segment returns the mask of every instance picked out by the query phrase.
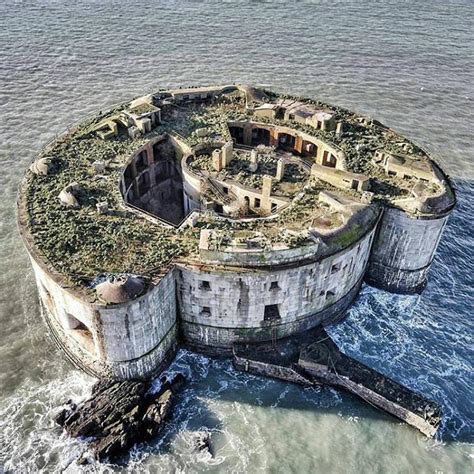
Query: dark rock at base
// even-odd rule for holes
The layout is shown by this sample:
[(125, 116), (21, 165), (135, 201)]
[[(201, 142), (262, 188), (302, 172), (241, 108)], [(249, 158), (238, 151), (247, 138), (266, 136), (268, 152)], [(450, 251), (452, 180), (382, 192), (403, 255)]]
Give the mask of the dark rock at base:
[(56, 414), (54, 417), (54, 421), (58, 424), (62, 426), (65, 421), (72, 413), (77, 407), (77, 405), (70, 400), (68, 400), (63, 406)]
[(209, 452), (212, 457), (214, 457), (214, 455), (211, 443), (211, 437), (209, 432), (203, 431), (201, 431), (196, 433), (195, 444), (195, 448), (196, 450), (201, 452), (205, 451)]
[[(162, 377), (160, 389), (155, 393), (150, 391), (151, 383), (135, 380), (124, 381), (100, 380), (93, 387), (91, 397), (77, 406), (71, 402), (60, 412), (55, 417), (55, 421), (65, 429), (68, 434), (74, 437), (81, 437), (92, 438), (90, 449), (94, 458), (98, 460), (120, 456), (137, 443), (149, 440), (157, 434), (166, 419), (170, 414), (174, 396), (183, 386), (185, 379), (182, 374), (177, 374), (170, 380)], [(83, 456), (78, 462), (82, 464), (87, 463), (88, 459)]]

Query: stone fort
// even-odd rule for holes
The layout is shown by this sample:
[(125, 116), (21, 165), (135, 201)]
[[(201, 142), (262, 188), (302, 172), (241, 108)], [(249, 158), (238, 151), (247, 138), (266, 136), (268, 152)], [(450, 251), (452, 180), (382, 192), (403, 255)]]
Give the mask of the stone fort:
[(422, 148), (375, 120), (317, 100), (280, 94), (252, 86), (228, 85), (162, 90), (100, 112), (71, 127), (43, 148), (24, 177), (18, 196), (18, 225), (33, 266), (45, 320), (55, 340), (73, 363), (90, 374), (125, 379), (150, 377), (167, 367), (180, 345), (212, 355), (231, 355), (235, 344), (275, 341), (340, 321), (358, 293), (363, 281), (390, 292), (413, 293), (422, 291), (446, 221), (456, 201), (449, 179)]

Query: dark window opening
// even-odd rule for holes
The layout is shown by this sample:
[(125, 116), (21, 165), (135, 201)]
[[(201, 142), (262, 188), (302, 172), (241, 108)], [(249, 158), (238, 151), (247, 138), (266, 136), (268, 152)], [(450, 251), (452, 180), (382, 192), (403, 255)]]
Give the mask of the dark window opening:
[(332, 291), (328, 290), (326, 293), (326, 300), (328, 300), (334, 297), (335, 295), (336, 294)]
[(252, 131), (252, 146), (256, 146), (262, 144), (268, 146), (270, 142), (270, 131), (264, 128), (254, 128)]
[(147, 155), (147, 151), (146, 150), (142, 150), (138, 155), (136, 159), (136, 167), (137, 173), (141, 172), (148, 167)]
[(271, 206), (271, 212), (275, 212), (277, 209), (277, 205), (276, 203), (272, 203)]
[(201, 280), (200, 286), (199, 288), (203, 290), (209, 291), (211, 290), (210, 283), (211, 282), (207, 281), (203, 280), (202, 282)]
[(262, 201), (258, 198), (255, 198), (255, 208), (260, 208), (261, 202)]
[(250, 198), (248, 196), (244, 196), (244, 201), (247, 206), (251, 205), (250, 204)]
[(331, 274), (338, 272), (341, 268), (341, 264), (340, 263), (336, 263), (332, 265), (331, 270)]
[(279, 311), (278, 305), (274, 304), (270, 305), (266, 305), (264, 311), (264, 321), (273, 321), (281, 319), (281, 317)]
[(334, 155), (330, 154), (330, 152), (326, 150), (323, 154), (322, 165), (325, 166), (335, 168), (337, 163), (337, 159), (336, 158)]
[(210, 316), (211, 314), (211, 312), (210, 307), (205, 306), (202, 308), (201, 315)]
[(294, 120), (295, 119), (295, 115), (293, 114), (289, 114), (289, 118), (290, 120)]
[(216, 203), (215, 206), (215, 212), (218, 213), (222, 214), (223, 212), (223, 206), (220, 204)]
[(92, 334), (89, 328), (81, 321), (69, 313), (65, 313), (62, 319), (62, 324), (65, 330), (66, 329), (68, 334), (74, 338), (83, 347), (90, 353), (95, 353), (95, 348)]
[(230, 134), (235, 143), (239, 144), (243, 144), (244, 138), (244, 131), (243, 127), (234, 126), (230, 126), (229, 129)]
[(229, 188), (227, 187), (223, 187), (223, 192), (226, 194), (230, 193), (229, 192)]
[(145, 172), (140, 176), (139, 181), (140, 194), (142, 194), (146, 192), (150, 189), (150, 183), (151, 185), (150, 177), (148, 172)]
[(296, 140), (295, 136), (284, 133), (280, 133), (278, 136), (278, 143), (280, 148), (287, 150), (293, 151), (295, 144)]
[(351, 187), (352, 189), (357, 190), (358, 190), (358, 188), (359, 182), (356, 180), (352, 180)]
[(280, 289), (279, 288), (279, 286), (277, 281), (273, 281), (272, 283), (271, 281), (270, 290)]
[(388, 175), (391, 176), (396, 176), (396, 172), (392, 171), (388, 171)]
[(310, 142), (304, 141), (303, 142), (302, 151), (302, 155), (308, 157), (316, 157), (317, 155), (318, 147), (314, 144)]
[(157, 143), (153, 145), (153, 159), (154, 163), (157, 163), (160, 159), (161, 158), (160, 153), (160, 145), (161, 144)]

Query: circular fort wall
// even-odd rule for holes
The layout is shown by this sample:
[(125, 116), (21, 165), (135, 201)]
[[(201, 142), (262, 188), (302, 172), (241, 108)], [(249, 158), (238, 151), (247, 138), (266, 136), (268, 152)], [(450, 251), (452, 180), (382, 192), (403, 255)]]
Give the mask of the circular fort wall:
[(373, 228), (357, 242), (344, 250), (319, 260), (308, 263), (287, 264), (280, 267), (239, 269), (197, 266), (178, 264), (177, 280), (181, 333), (185, 343), (203, 350), (231, 351), (232, 343), (262, 341), (285, 337), (308, 329), (322, 323), (329, 324), (337, 321), (356, 296), (363, 278), (369, 256), (375, 229)]
[(30, 255), (36, 279), (43, 311), (43, 316), (53, 336), (55, 343), (62, 349), (73, 364), (92, 375), (115, 377), (122, 379), (141, 378), (150, 376), (162, 370), (174, 355), (177, 348), (177, 313), (174, 270), (170, 271), (156, 284), (151, 284), (146, 293), (139, 297), (121, 304), (106, 305), (91, 302), (83, 295), (75, 295), (56, 281), (48, 271)]
[(423, 217), (414, 218), (402, 210), (390, 207), (386, 207), (380, 221), (372, 250), (366, 275), (366, 281), (371, 285), (394, 293), (417, 293), (422, 291), (426, 285), (428, 272), (436, 251), (444, 227), (448, 218), (448, 213), (435, 218)]

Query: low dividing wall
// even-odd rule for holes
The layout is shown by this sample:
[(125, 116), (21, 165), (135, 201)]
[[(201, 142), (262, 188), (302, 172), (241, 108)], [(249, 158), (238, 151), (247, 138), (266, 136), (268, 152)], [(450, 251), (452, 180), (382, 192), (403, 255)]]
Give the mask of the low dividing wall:
[(240, 357), (234, 353), (233, 362), (235, 368), (244, 372), (271, 378), (276, 378), (285, 381), (305, 386), (321, 385), (319, 383), (311, 381), (309, 378), (305, 377), (292, 368), (281, 365), (268, 363), (263, 361), (258, 361), (242, 357)]

